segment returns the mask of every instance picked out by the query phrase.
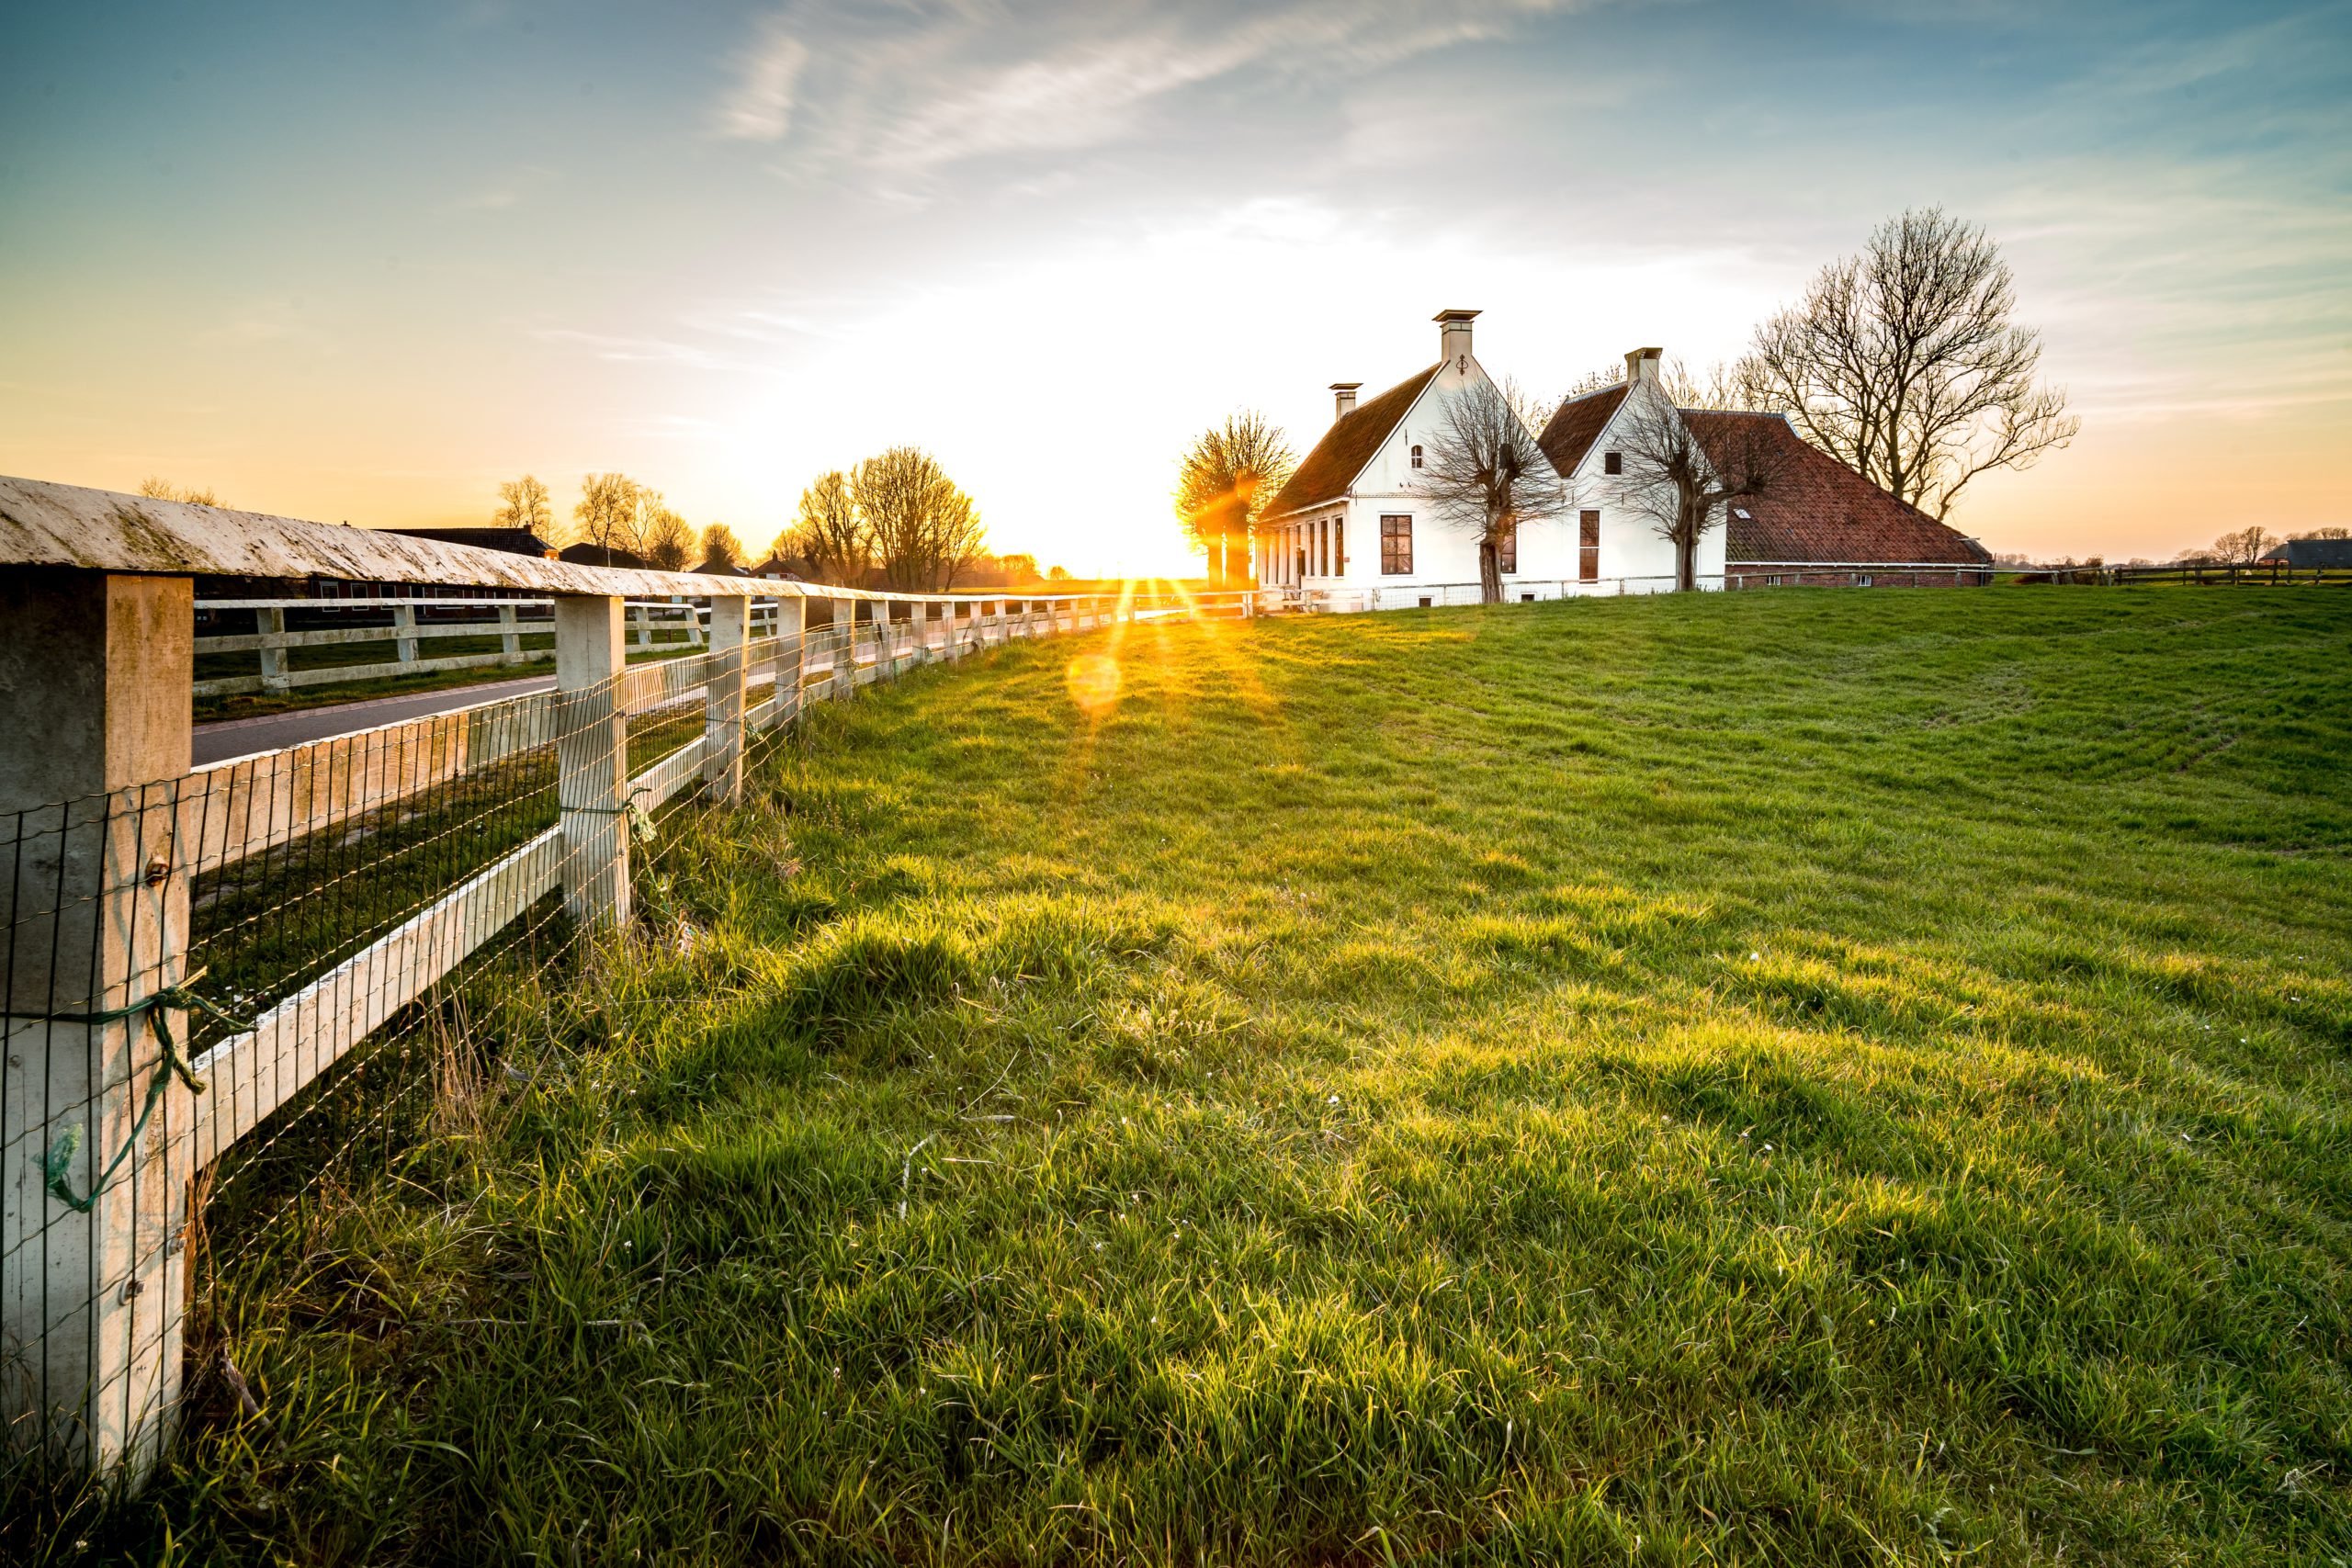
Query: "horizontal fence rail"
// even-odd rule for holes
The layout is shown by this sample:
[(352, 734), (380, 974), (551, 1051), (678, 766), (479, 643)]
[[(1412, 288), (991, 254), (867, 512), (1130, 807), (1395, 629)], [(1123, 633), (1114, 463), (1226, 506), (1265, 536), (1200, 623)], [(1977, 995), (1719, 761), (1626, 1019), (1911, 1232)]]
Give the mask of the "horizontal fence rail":
[[(54, 739), (0, 753), (0, 977), (6, 988), (6, 1051), (0, 1070), (0, 1461), (144, 1474), (167, 1443), (180, 1402), (188, 1312), (241, 1245), (206, 1215), (232, 1214), (249, 1244), (354, 1151), (424, 1134), (447, 1008), (494, 1005), (594, 934), (632, 929), (645, 866), (677, 811), (741, 799), (746, 762), (808, 710), (919, 667), (1036, 638), (1164, 619), (1251, 614), (1250, 595), (904, 595), (790, 584), (768, 604), (725, 586), (670, 619), (697, 637), (660, 661), (632, 664), (628, 598), (648, 592), (647, 573), (567, 569), (538, 624), (554, 649), (555, 687), (191, 770), (187, 697), (198, 643), (190, 576), (120, 567), (106, 552), (153, 547), (133, 530), (79, 567), (49, 559), (51, 534), (0, 514), (0, 657), (20, 678), (0, 685), (0, 731)], [(187, 519), (171, 514), (210, 571), (225, 558), (309, 570), (353, 532), (243, 517)], [(405, 544), (390, 555), (337, 558), (376, 581), (452, 570), (447, 553), (409, 563)], [(466, 550), (442, 587), (517, 587), (495, 561), (466, 581)], [(94, 492), (67, 491), (65, 516), (101, 512)], [(419, 594), (402, 604), (423, 627), (441, 606)], [(0, 481), (0, 513), (22, 501), (27, 481)]]
[[(1794, 586), (1824, 587), (1977, 586), (1993, 582), (1996, 569), (1965, 563), (1814, 562), (1781, 564), (1735, 563), (1717, 572), (1699, 574), (1695, 587), (1706, 591)], [(1470, 582), (1378, 584), (1360, 587), (1271, 588), (1259, 590), (1266, 607), (1330, 613), (1476, 605), (1483, 602), (1481, 584)], [(1672, 592), (1679, 581), (1672, 573), (1588, 579), (1529, 579), (1509, 575), (1502, 583), (1503, 603), (1527, 603)]]

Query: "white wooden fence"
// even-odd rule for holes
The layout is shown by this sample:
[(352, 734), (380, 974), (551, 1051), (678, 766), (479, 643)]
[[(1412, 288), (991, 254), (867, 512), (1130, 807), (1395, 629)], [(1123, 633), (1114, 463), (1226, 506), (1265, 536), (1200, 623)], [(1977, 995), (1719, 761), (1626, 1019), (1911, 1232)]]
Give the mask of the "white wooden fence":
[[(198, 1178), (243, 1140), (282, 1122), (318, 1077), (536, 908), (560, 906), (579, 929), (610, 930), (631, 920), (633, 825), (694, 792), (718, 804), (740, 798), (750, 739), (865, 683), (1008, 643), (1147, 618), (1250, 613), (1250, 596), (1149, 600), (1131, 595), (931, 596), (562, 565), (439, 543), (0, 478), (0, 836), (7, 1042), (0, 1067), (0, 1459), (40, 1451), (96, 1470), (143, 1475), (168, 1439), (178, 1404), (188, 1235)], [(189, 767), (195, 574), (300, 577), (536, 591), (549, 601), (557, 689), (194, 769)], [(627, 599), (707, 600), (698, 652), (629, 668)]]

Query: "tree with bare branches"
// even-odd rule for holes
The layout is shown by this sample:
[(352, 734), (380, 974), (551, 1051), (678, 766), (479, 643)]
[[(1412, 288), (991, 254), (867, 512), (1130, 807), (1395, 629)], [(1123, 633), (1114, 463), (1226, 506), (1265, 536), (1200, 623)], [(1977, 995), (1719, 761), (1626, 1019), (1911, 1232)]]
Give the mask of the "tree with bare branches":
[(1283, 488), (1297, 463), (1283, 430), (1252, 410), (1228, 416), (1222, 424), (1200, 434), (1182, 460), (1173, 503), (1188, 537), (1206, 556), (1206, 574), (1213, 588), (1248, 579), (1250, 535), (1261, 509)]
[(2011, 270), (1983, 230), (1931, 209), (1906, 212), (1874, 230), (1861, 254), (1834, 261), (1815, 276), (1802, 300), (1761, 326), (1734, 378), (1755, 392), (1755, 406), (1786, 412), (1807, 438), (1884, 490), (1941, 520), (1974, 477), (1996, 468), (2023, 468), (2070, 442), (2079, 428), (2062, 389), (2035, 381), (2042, 345), (2039, 333), (2012, 321), (2017, 293)]
[(500, 526), (523, 529), (553, 545), (561, 542), (555, 537), (555, 518), (548, 488), (533, 475), (526, 474), (516, 479), (502, 482), (499, 487), (501, 503), (493, 514), (493, 521)]
[(138, 493), (144, 498), (168, 500), (187, 503), (218, 507), (224, 504), (209, 488), (178, 487), (159, 477), (151, 476), (141, 482)]
[(972, 499), (955, 485), (931, 454), (911, 446), (893, 447), (859, 464), (851, 481), (857, 510), (865, 521), (886, 585), (904, 591), (945, 592), (981, 550), (985, 532)]
[(2217, 538), (2208, 551), (2199, 553), (2225, 565), (2250, 566), (2256, 563), (2265, 552), (2281, 543), (2280, 539), (2259, 525), (2251, 525), (2226, 534)]
[(1779, 415), (1724, 412), (1695, 412), (1688, 419), (1661, 394), (1638, 388), (1611, 427), (1612, 441), (1625, 456), (1625, 473), (1621, 491), (1622, 504), (1676, 547), (1678, 592), (1695, 590), (1697, 550), (1707, 533), (1724, 523), (1727, 504), (1735, 499), (1765, 497), (1788, 479), (1795, 455), (1793, 434)]
[(643, 540), (639, 521), (645, 491), (638, 482), (620, 473), (591, 473), (582, 479), (581, 499), (573, 510), (582, 543), (608, 552), (616, 550), (640, 554)]
[(741, 568), (745, 564), (743, 546), (733, 530), (724, 523), (715, 522), (706, 526), (701, 533), (701, 563), (710, 565)]
[(665, 570), (684, 570), (693, 561), (694, 533), (683, 516), (669, 507), (661, 492), (650, 490), (640, 490), (637, 525), (640, 554), (656, 569)]
[(821, 475), (802, 491), (795, 521), (775, 543), (774, 553), (805, 562), (817, 580), (840, 586), (861, 586), (873, 564), (873, 541), (865, 521), (857, 509), (849, 477), (838, 469)]
[(1425, 465), (1413, 488), (1442, 523), (1476, 535), (1482, 604), (1502, 602), (1500, 547), (1523, 525), (1556, 516), (1572, 505), (1572, 494), (1537, 445), (1538, 412), (1513, 384), (1498, 385), (1481, 377), (1444, 400), (1435, 427), (1424, 440)]

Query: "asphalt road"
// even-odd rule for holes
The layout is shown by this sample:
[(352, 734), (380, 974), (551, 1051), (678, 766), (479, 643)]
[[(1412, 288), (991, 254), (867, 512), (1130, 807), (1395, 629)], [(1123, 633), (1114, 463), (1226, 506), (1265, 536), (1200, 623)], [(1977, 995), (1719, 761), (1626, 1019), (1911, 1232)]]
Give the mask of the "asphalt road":
[(386, 724), (456, 710), (521, 694), (552, 689), (555, 677), (548, 675), (303, 709), (279, 714), (198, 725), (194, 731), (191, 762), (196, 766), (348, 733)]

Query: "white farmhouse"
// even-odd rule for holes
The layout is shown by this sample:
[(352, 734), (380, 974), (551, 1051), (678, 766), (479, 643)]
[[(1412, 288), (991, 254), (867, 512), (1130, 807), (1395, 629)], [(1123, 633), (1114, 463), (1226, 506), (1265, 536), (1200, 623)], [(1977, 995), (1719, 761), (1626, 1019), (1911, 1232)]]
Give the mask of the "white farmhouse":
[[(1257, 522), (1256, 563), (1259, 582), (1338, 607), (1388, 607), (1477, 600), (1476, 534), (1442, 520), (1416, 482), (1431, 436), (1442, 425), (1447, 402), (1488, 377), (1472, 351), (1473, 310), (1440, 311), (1441, 360), (1360, 405), (1360, 383), (1335, 383), (1336, 421)], [(1506, 599), (1546, 599), (1579, 593), (1668, 591), (1675, 585), (1675, 551), (1643, 515), (1623, 504), (1623, 459), (1606, 439), (1633, 398), (1664, 400), (1658, 382), (1659, 350), (1646, 347), (1627, 355), (1628, 381), (1562, 405), (1539, 439), (1544, 451), (1568, 483), (1573, 503), (1563, 516), (1525, 523), (1504, 547), (1500, 562)], [(1725, 540), (1721, 528), (1709, 531), (1699, 548), (1698, 577), (1709, 587), (1723, 583)]]

